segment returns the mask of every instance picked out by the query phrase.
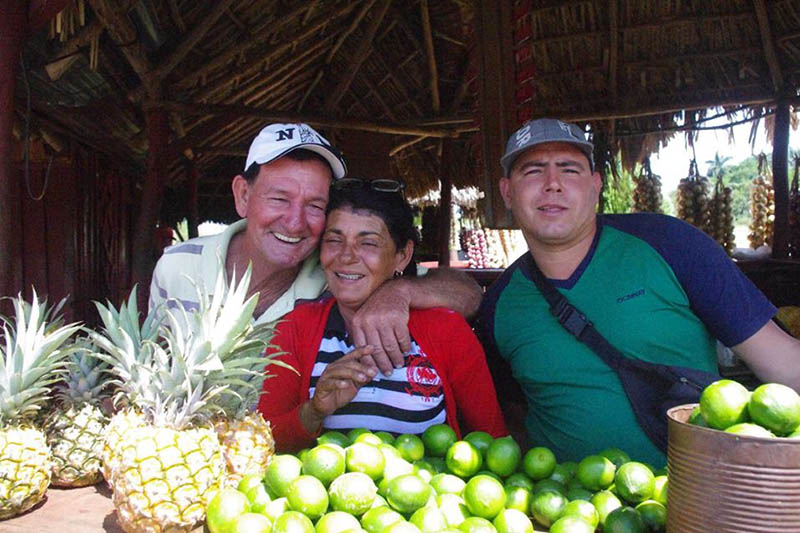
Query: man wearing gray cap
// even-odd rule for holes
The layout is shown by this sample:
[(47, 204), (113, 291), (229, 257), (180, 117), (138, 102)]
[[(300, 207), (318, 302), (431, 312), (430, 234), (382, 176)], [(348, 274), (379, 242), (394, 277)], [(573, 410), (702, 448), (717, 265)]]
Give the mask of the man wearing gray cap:
[[(327, 286), (319, 262), (317, 246), (325, 225), (325, 213), (331, 181), (345, 177), (346, 165), (340, 154), (325, 138), (307, 124), (271, 124), (262, 129), (251, 144), (243, 173), (233, 177), (232, 188), (236, 210), (242, 218), (217, 235), (200, 237), (167, 248), (155, 267), (150, 288), (150, 308), (154, 309), (163, 304), (175, 306), (175, 300), (181, 300), (187, 310), (197, 308), (195, 283), (200, 283), (209, 289), (213, 287), (222, 259), (229, 281), (235, 273), (240, 277), (252, 262), (250, 294), (259, 293), (258, 306), (253, 314), (257, 323), (274, 323), (292, 310), (298, 301), (318, 299)], [(374, 348), (373, 358), (383, 373), (391, 373), (392, 367), (403, 366), (403, 353), (411, 349), (407, 326), (409, 307), (448, 307), (468, 316), (476, 311), (480, 298), (480, 288), (468, 276), (445, 269), (436, 269), (421, 278), (389, 280), (361, 309), (355, 321), (357, 325), (353, 338), (357, 345), (370, 345)]]
[(593, 163), (593, 147), (578, 126), (550, 118), (528, 122), (510, 137), (501, 163), (504, 173), (498, 188), (522, 231), (530, 251), (512, 264), (486, 293), (479, 314), (479, 327), (489, 357), (507, 364), (493, 365), (501, 376), (506, 368), (521, 388), (528, 406), (524, 424), (532, 444), (549, 446), (561, 461), (577, 460), (607, 448), (621, 448), (640, 461), (663, 466), (666, 457), (639, 426), (628, 398), (615, 373), (586, 345), (562, 327), (533, 280), (536, 265), (552, 285), (589, 320), (605, 339), (626, 357), (716, 373), (716, 338), (729, 347), (764, 381), (781, 382), (800, 390), (800, 342), (785, 334), (771, 319), (777, 310), (739, 270), (715, 242), (699, 230), (675, 218), (658, 214), (596, 215), (602, 180)]

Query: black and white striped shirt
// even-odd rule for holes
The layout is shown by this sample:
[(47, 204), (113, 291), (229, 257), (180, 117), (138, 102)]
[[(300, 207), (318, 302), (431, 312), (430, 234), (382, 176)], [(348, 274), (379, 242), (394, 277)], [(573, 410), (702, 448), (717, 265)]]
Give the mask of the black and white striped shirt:
[[(440, 376), (412, 337), (410, 353), (404, 357), (404, 367), (395, 369), (388, 377), (379, 372), (373, 380), (361, 388), (352, 401), (324, 419), (323, 425), (325, 429), (348, 429), (365, 427), (373, 431), (386, 431), (394, 433), (422, 433), (428, 426), (445, 422), (446, 415), (443, 388)], [(317, 381), (327, 366), (355, 348), (348, 336), (338, 306), (334, 304), (330, 312), (311, 375), (309, 394), (313, 398)]]

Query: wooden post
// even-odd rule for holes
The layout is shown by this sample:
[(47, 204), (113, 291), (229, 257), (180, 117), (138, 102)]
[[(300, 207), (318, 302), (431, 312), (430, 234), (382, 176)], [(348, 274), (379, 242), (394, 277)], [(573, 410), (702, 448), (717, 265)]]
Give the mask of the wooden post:
[[(27, 0), (5, 0), (0, 3), (0, 296), (15, 296), (22, 288), (22, 277), (18, 235), (11, 215), (13, 211), (12, 182), (14, 171), (12, 164), (12, 132), (14, 116), (14, 99), (17, 70), (20, 63), (20, 53), (25, 35)], [(8, 310), (3, 306), (0, 310)]]
[(452, 208), (452, 176), (460, 167), (458, 163), (458, 146), (456, 142), (450, 139), (443, 141), (440, 173), (441, 192), (439, 210), (439, 228), (437, 248), (439, 259), (439, 267), (450, 267), (450, 247)]
[(188, 215), (187, 220), (188, 238), (194, 238), (198, 236), (198, 227), (200, 223), (199, 218), (199, 200), (198, 195), (199, 173), (194, 161), (189, 160), (186, 165), (188, 189)]
[(169, 130), (167, 113), (161, 107), (152, 107), (147, 112), (146, 118), (149, 143), (147, 163), (147, 168), (133, 240), (132, 269), (132, 282), (139, 285), (138, 290), (140, 308), (146, 310), (149, 292), (149, 284), (155, 260), (154, 231), (158, 222), (167, 170), (164, 156), (166, 152)]
[(510, 3), (491, 0), (476, 0), (475, 25), (479, 72), (478, 78), (483, 169), (483, 189), (486, 196), (487, 211), (485, 217), (488, 226), (494, 228), (513, 228), (511, 213), (505, 206), (498, 188), (498, 182), (502, 172), (500, 162), (506, 142), (514, 127), (513, 114), (513, 87), (514, 79), (512, 59), (513, 55)]
[(788, 156), (790, 125), (790, 109), (788, 103), (784, 100), (779, 100), (775, 114), (773, 138), (772, 166), (775, 209), (775, 217), (773, 229), (773, 237), (772, 258), (788, 258), (789, 225), (788, 220), (789, 203), (788, 182)]

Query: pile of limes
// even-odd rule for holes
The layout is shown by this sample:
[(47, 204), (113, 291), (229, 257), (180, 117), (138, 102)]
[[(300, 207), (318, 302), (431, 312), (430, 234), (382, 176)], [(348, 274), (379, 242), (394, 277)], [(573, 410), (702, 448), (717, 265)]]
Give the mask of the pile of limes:
[(651, 466), (631, 461), (626, 452), (613, 448), (585, 458), (580, 462), (559, 462), (547, 447), (533, 447), (524, 454), (512, 437), (494, 438), (483, 432), (472, 432), (459, 441), (451, 427), (442, 424), (429, 427), (421, 436), (406, 434), (397, 436), (360, 429), (345, 433), (330, 431), (320, 436), (315, 447), (293, 455), (275, 455), (264, 477), (245, 476), (237, 488), (221, 489), (208, 505), (207, 527), (211, 533), (475, 532), (520, 533), (591, 533), (601, 528), (604, 533), (645, 533), (665, 529), (667, 477), (655, 474)]
[(689, 423), (736, 434), (769, 438), (779, 437), (800, 438), (800, 395), (791, 388), (782, 384), (768, 383), (759, 386), (752, 392), (736, 381), (724, 379), (715, 382), (705, 388), (701, 394), (699, 406), (695, 408), (689, 419)]

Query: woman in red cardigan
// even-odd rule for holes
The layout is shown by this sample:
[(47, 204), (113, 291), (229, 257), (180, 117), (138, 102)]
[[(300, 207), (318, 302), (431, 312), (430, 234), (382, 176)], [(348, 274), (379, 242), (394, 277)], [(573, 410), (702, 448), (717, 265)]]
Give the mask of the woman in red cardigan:
[(278, 451), (294, 451), (309, 446), (323, 430), (345, 430), (359, 427), (395, 433), (421, 433), (430, 425), (447, 422), (461, 437), (463, 431), (483, 430), (497, 437), (507, 433), (482, 348), (466, 321), (457, 313), (443, 308), (411, 309), (408, 322), (412, 345), (403, 365), (387, 375), (381, 374), (372, 358), (371, 346), (355, 347), (349, 335), (352, 318), (368, 297), (386, 281), (397, 276), (416, 273), (413, 252), (418, 239), (410, 207), (404, 198), (402, 183), (392, 180), (369, 180), (346, 178), (333, 183), (327, 210), (327, 221), (320, 248), (320, 260), (332, 297), (299, 306), (279, 324), (273, 343), (285, 354), (280, 357), (297, 372), (274, 365), (269, 367), (272, 377), (266, 380), (258, 409), (270, 421)]

